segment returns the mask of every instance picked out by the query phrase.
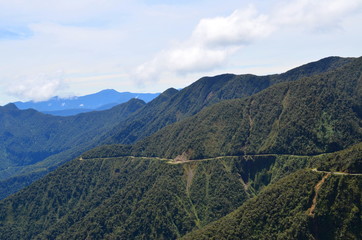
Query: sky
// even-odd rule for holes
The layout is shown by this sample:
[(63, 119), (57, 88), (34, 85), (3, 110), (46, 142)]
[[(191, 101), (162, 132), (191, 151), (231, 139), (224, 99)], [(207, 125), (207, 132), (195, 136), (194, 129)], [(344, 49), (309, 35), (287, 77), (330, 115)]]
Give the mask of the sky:
[(194, 0), (177, 1), (173, 0), (62, 0), (0, 0), (0, 105), (16, 101), (42, 101), (54, 96), (68, 97), (85, 95), (105, 89), (115, 89), (121, 92), (161, 92), (171, 87), (184, 88), (203, 76), (212, 76), (225, 73), (265, 75), (284, 72), (294, 67), (329, 56), (360, 57), (362, 52), (362, 0)]

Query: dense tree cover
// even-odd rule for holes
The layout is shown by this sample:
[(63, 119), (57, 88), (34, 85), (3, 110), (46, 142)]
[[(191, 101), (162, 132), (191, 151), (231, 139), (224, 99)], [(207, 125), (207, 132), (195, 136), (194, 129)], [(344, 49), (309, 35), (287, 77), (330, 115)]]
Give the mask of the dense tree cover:
[(104, 145), (96, 147), (86, 152), (81, 155), (81, 158), (85, 159), (100, 158), (109, 158), (125, 156), (131, 156), (132, 152), (132, 145), (112, 144), (114, 145)]
[[(342, 237), (357, 238), (361, 235), (358, 225), (361, 220), (361, 176), (337, 175), (324, 178), (325, 173), (312, 171), (311, 167), (326, 171), (360, 172), (362, 88), (361, 77), (362, 59), (329, 58), (293, 70), (281, 75), (258, 77), (251, 75), (225, 75), (202, 79), (182, 91), (169, 89), (153, 101), (136, 111), (114, 128), (113, 132), (102, 135), (105, 129), (97, 128), (98, 134), (92, 138), (103, 142), (104, 138), (111, 136), (106, 142), (117, 142), (129, 143), (145, 137), (171, 123), (178, 122), (133, 145), (107, 145), (90, 150), (19, 192), (0, 202), (0, 239), (174, 239), (198, 229), (185, 237), (193, 239), (211, 238), (218, 239), (236, 238), (257, 239), (305, 239), (322, 238), (330, 225), (331, 232), (327, 239)], [(64, 161), (77, 152), (83, 141), (92, 137), (85, 135), (68, 142), (76, 146), (60, 153)], [(33, 174), (41, 174), (41, 169), (55, 165), (50, 157), (35, 166)], [(193, 160), (177, 164), (171, 160), (178, 155)], [(343, 151), (315, 156), (311, 154), (331, 152), (357, 144)], [(315, 200), (317, 205), (312, 214), (307, 214)], [(250, 96), (242, 99), (219, 101), (230, 98)], [(19, 182), (30, 180), (25, 176), (19, 176)], [(323, 178), (324, 182), (317, 191), (316, 186)], [(17, 184), (15, 179), (7, 183)], [(346, 213), (337, 215), (339, 210)]]
[(18, 175), (14, 177), (9, 177), (11, 178), (1, 181), (0, 182), (0, 199), (3, 199), (10, 195), (16, 191), (29, 185), (35, 180), (40, 178), (44, 176), (48, 171), (47, 170), (44, 170), (40, 171), (33, 171), (27, 174), (22, 175)]
[(173, 158), (184, 152), (190, 152), (193, 159), (225, 155), (236, 155), (260, 153), (292, 154), (307, 155), (336, 151), (362, 141), (362, 115), (355, 109), (360, 109), (362, 105), (362, 58), (360, 58), (337, 70), (291, 82), (276, 84), (263, 91), (248, 98), (224, 101), (205, 109), (194, 116), (164, 128), (145, 140), (135, 144), (134, 151), (149, 156), (155, 155)]
[[(135, 109), (124, 109), (117, 107), (110, 111), (94, 113), (68, 118), (58, 118), (40, 114), (32, 110), (20, 111), (9, 106), (0, 109), (0, 117), (4, 124), (0, 124), (0, 139), (3, 143), (0, 147), (0, 181), (9, 180), (0, 184), (9, 187), (0, 188), (0, 196), (5, 196), (9, 193), (14, 192), (41, 176), (45, 175), (51, 169), (77, 156), (83, 151), (104, 143), (131, 143), (150, 135), (165, 126), (195, 114), (205, 107), (226, 99), (239, 98), (252, 95), (276, 83), (298, 80), (303, 77), (310, 76), (338, 68), (351, 62), (352, 58), (329, 57), (291, 70), (285, 73), (266, 76), (240, 75), (226, 74), (214, 77), (204, 77), (188, 87), (180, 91), (169, 89), (134, 114), (127, 114), (135, 112)], [(8, 179), (19, 174), (23, 177), (15, 179)], [(27, 179), (22, 183), (20, 179)]]
[(205, 227), (186, 236), (182, 239), (362, 239), (361, 221), (362, 195), (362, 178), (359, 176), (341, 176), (333, 175), (328, 177), (318, 193), (317, 199), (317, 203), (314, 216), (309, 215), (310, 208), (313, 203), (313, 198), (315, 195), (314, 186), (318, 183), (321, 178), (322, 174), (304, 170), (290, 175), (275, 183), (267, 187), (256, 197), (246, 202), (234, 212), (219, 220)]
[(235, 211), (227, 216), (211, 224), (200, 230), (187, 235), (184, 239), (312, 239), (309, 235), (305, 234), (305, 230), (308, 226), (307, 222), (308, 216), (306, 213), (311, 204), (311, 199), (313, 195), (313, 188), (320, 178), (317, 174), (306, 171), (302, 171), (291, 175), (266, 188), (256, 197), (248, 201)]
[(310, 161), (310, 165), (317, 168), (319, 170), (331, 171), (335, 171), (351, 173), (362, 173), (362, 143), (360, 143), (342, 151), (337, 152), (330, 154), (313, 157)]
[(306, 64), (296, 68), (290, 70), (277, 76), (279, 76), (273, 80), (276, 82), (294, 81), (305, 77), (309, 77), (315, 75), (329, 71), (331, 71), (339, 68), (345, 65), (354, 61), (354, 58), (348, 58), (332, 57), (328, 57), (318, 61), (309, 63)]
[[(15, 191), (51, 170), (55, 167), (73, 158), (86, 150), (95, 146), (101, 141), (100, 136), (116, 125), (120, 121), (121, 121), (142, 107), (145, 103), (140, 100), (134, 99), (126, 103), (105, 111), (99, 112), (92, 112), (69, 117), (59, 117), (43, 114), (31, 109), (27, 110), (18, 110), (13, 103), (0, 108), (0, 180), (5, 181), (0, 183), (0, 196), (4, 196)], [(16, 179), (9, 179), (12, 177), (16, 177)]]
[(322, 186), (318, 194), (318, 199), (314, 217), (309, 219), (309, 230), (316, 239), (362, 239), (362, 228), (361, 230), (362, 222), (362, 176), (345, 176), (331, 175)]
[[(322, 163), (327, 162), (335, 156), (339, 156), (338, 166), (344, 168), (360, 160), (358, 155), (352, 154), (360, 149), (361, 143), (346, 150), (317, 156), (270, 155), (226, 157), (176, 164), (156, 158), (118, 157), (107, 156), (107, 149), (111, 150), (112, 146), (92, 150), (87, 153), (87, 158), (78, 158), (66, 164), (29, 187), (0, 202), (0, 239), (27, 239), (32, 238), (49, 239), (172, 239), (183, 236), (193, 230), (201, 228), (201, 232), (192, 233), (189, 237), (195, 239), (209, 238), (222, 239), (243, 236), (247, 239), (267, 239), (279, 237), (293, 239), (311, 238), (322, 233), (332, 226), (336, 234), (358, 236), (360, 230), (349, 226), (350, 221), (357, 225), (361, 213), (359, 209), (361, 201), (361, 176), (336, 176), (328, 178), (320, 191), (314, 218), (309, 217), (306, 211), (310, 208), (314, 194), (314, 187), (325, 173), (314, 172), (310, 169)], [(237, 208), (237, 210), (219, 221), (210, 225), (207, 224), (224, 216)], [(346, 205), (343, 216), (336, 215), (340, 208)], [(335, 199), (342, 194), (346, 194), (342, 199)], [(362, 169), (353, 168), (354, 173)], [(329, 215), (330, 209), (337, 209)], [(314, 232), (317, 225), (320, 232)], [(341, 193), (334, 192), (337, 187)], [(328, 221), (332, 221), (334, 225), (329, 225)], [(352, 196), (347, 195), (352, 191)]]
[(264, 76), (257, 76), (249, 74), (243, 75), (225, 74), (213, 77), (204, 77), (187, 87), (178, 92), (174, 89), (170, 89), (144, 107), (139, 113), (132, 116), (125, 121), (121, 123), (109, 133), (110, 138), (107, 143), (113, 143), (130, 144), (151, 135), (160, 129), (170, 124), (184, 119), (197, 113), (205, 107), (227, 99), (233, 99), (247, 97), (259, 92), (277, 83), (295, 81), (302, 78), (312, 76), (339, 68), (353, 61), (353, 58), (329, 57), (318, 61), (306, 64), (286, 72), (287, 73)]
[(18, 110), (14, 105), (10, 104), (1, 108), (0, 120), (1, 142), (1, 154), (4, 161), (0, 161), (3, 169), (8, 167), (29, 165), (40, 161), (53, 154), (66, 150), (90, 140), (102, 133), (143, 106), (144, 102), (134, 99), (127, 103), (118, 106), (110, 110), (99, 112), (92, 112), (70, 117), (57, 117), (43, 114), (31, 109), (27, 110)]
[[(290, 82), (277, 84), (259, 93), (247, 98), (224, 101), (203, 110), (194, 116), (164, 128), (145, 140), (137, 143), (132, 147), (127, 147), (127, 155), (159, 156), (173, 158), (185, 152), (190, 152), (193, 159), (217, 156), (251, 154), (258, 153), (295, 154), (306, 155), (337, 151), (362, 140), (362, 116), (358, 109), (362, 108), (362, 82), (361, 78), (362, 62), (361, 58), (350, 62), (343, 67), (330, 72)], [(294, 76), (298, 73), (298, 69), (285, 73)], [(113, 157), (117, 155), (117, 146), (113, 150)], [(118, 155), (123, 156), (122, 150)], [(231, 76), (226, 74), (225, 78)]]
[[(317, 156), (272, 155), (227, 157), (176, 164), (156, 158), (112, 157), (92, 158), (107, 153), (101, 147), (99, 152), (93, 150), (88, 152), (88, 159), (76, 159), (64, 165), (37, 182), (0, 202), (0, 239), (172, 239), (181, 237), (193, 230), (200, 229), (185, 237), (192, 239), (233, 239), (237, 238), (248, 239), (306, 239), (324, 235), (330, 226), (333, 231), (328, 236), (361, 236), (361, 229), (353, 227), (360, 222), (362, 176), (330, 176), (322, 186), (318, 194), (317, 205), (313, 217), (308, 215), (308, 210), (312, 205), (315, 194), (314, 188), (325, 173), (314, 172), (310, 169), (336, 155), (340, 156), (339, 166), (343, 168), (359, 160), (359, 156), (352, 153), (359, 149), (360, 145), (356, 145), (346, 150)], [(353, 168), (354, 173), (362, 170)], [(207, 224), (218, 219), (216, 223)], [(224, 218), (220, 218), (231, 212)]]
[[(269, 170), (275, 176), (269, 185), (262, 190), (256, 197), (246, 202), (233, 212), (225, 217), (187, 235), (182, 239), (362, 239), (361, 221), (362, 209), (362, 169), (360, 165), (351, 163), (361, 162), (361, 151), (362, 142), (347, 149), (338, 152), (309, 157), (285, 156), (278, 156), (277, 160)], [(332, 170), (340, 168), (339, 170), (347, 169), (353, 173), (360, 173), (361, 175), (334, 175)], [(315, 172), (310, 169), (317, 166), (333, 173), (327, 177), (327, 173)], [(317, 196), (315, 187), (324, 175), (326, 179), (320, 187)], [(316, 207), (311, 216), (310, 209), (316, 196)], [(309, 166), (305, 170), (298, 170)]]
[(146, 239), (171, 239), (179, 237), (192, 230), (200, 227), (229, 213), (246, 200), (252, 197), (272, 179), (263, 177), (260, 173), (270, 171), (275, 161), (276, 157), (236, 157), (205, 161), (193, 162), (182, 164), (170, 164), (165, 161), (151, 159), (124, 157), (120, 158), (74, 160), (64, 165), (32, 185), (0, 202), (0, 209), (5, 210), (0, 212), (0, 239), (28, 239), (32, 238), (49, 239), (94, 239), (113, 238), (130, 239), (135, 238)]

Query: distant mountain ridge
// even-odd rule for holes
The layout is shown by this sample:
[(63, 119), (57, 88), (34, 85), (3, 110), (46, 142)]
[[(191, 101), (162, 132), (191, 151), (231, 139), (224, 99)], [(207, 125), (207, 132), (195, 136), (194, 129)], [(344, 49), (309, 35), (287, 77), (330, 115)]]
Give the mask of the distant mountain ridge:
[[(24, 182), (32, 181), (59, 165), (77, 156), (85, 150), (90, 149), (98, 145), (100, 136), (111, 129), (118, 123), (143, 107), (146, 103), (139, 99), (131, 99), (130, 101), (116, 106), (108, 110), (85, 113), (66, 117), (49, 115), (41, 113), (33, 109), (20, 110), (12, 103), (6, 105), (0, 108), (0, 198), (15, 191), (24, 186)], [(1, 182), (13, 177), (19, 177), (6, 182)]]
[(124, 103), (128, 101), (133, 98), (140, 99), (147, 103), (157, 97), (160, 93), (141, 93), (123, 92), (119, 92), (113, 89), (106, 89), (99, 92), (92, 94), (76, 97), (67, 98), (53, 97), (46, 101), (36, 102), (32, 101), (24, 102), (13, 102), (17, 107), (22, 110), (31, 108), (41, 112), (53, 115), (60, 116), (68, 116), (86, 112), (106, 110), (111, 108), (119, 104)]

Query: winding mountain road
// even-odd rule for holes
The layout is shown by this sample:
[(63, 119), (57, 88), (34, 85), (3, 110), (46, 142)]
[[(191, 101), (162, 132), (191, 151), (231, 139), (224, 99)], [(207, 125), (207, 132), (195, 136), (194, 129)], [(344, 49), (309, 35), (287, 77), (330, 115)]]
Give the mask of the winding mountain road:
[(325, 171), (317, 170), (317, 168), (314, 168), (310, 170), (312, 171), (322, 173), (324, 173), (334, 175), (341, 175), (356, 176), (362, 176), (362, 173), (353, 173), (339, 172), (329, 171)]
[[(166, 161), (170, 164), (181, 164), (190, 162), (194, 162), (207, 161), (220, 159), (225, 158), (230, 158), (241, 157), (239, 156), (220, 156), (211, 158), (197, 159), (189, 159), (177, 158), (173, 159), (156, 157), (151, 157), (131, 156), (121, 156), (117, 157), (100, 157), (95, 159), (113, 159), (123, 157), (137, 158), (144, 159), (152, 159)], [(319, 170), (316, 168), (309, 169), (314, 172), (328, 174), (332, 175), (347, 176), (362, 176), (362, 173), (348, 173), (344, 172), (328, 171)], [(278, 154), (258, 154), (254, 155), (243, 155), (252, 157), (257, 156), (275, 156)], [(307, 156), (297, 155), (282, 155), (285, 156), (305, 157)], [(82, 158), (84, 157), (80, 157), (79, 160), (88, 160)]]

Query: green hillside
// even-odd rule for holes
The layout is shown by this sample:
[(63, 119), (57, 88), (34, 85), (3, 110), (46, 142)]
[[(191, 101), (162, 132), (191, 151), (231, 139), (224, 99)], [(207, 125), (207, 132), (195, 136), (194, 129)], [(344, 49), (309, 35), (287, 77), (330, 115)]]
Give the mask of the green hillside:
[(202, 78), (183, 90), (168, 89), (158, 97), (146, 105), (136, 101), (131, 101), (128, 108), (121, 105), (111, 110), (78, 115), (74, 117), (62, 118), (41, 114), (32, 110), (20, 111), (11, 105), (0, 108), (0, 140), (4, 143), (0, 147), (0, 199), (18, 190), (67, 161), (79, 155), (83, 151), (104, 143), (132, 143), (151, 135), (162, 128), (173, 123), (184, 119), (197, 113), (204, 108), (226, 99), (240, 98), (252, 95), (274, 84), (281, 82), (295, 81), (303, 77), (310, 76), (338, 68), (352, 62), (353, 58), (330, 57), (298, 67), (282, 74), (264, 76), (224, 74), (219, 76)]
[(361, 200), (362, 176), (348, 176), (343, 177), (335, 175), (327, 177), (318, 193), (316, 208), (311, 215), (310, 209), (313, 205), (313, 199), (315, 195), (314, 187), (321, 181), (323, 175), (321, 174), (301, 170), (268, 187), (255, 198), (248, 201), (235, 211), (227, 216), (213, 223), (198, 231), (193, 232), (181, 239), (362, 239), (361, 222)]
[[(315, 185), (327, 174), (312, 170), (321, 162), (326, 162), (338, 155), (340, 160), (337, 164), (341, 166), (362, 161), (359, 154), (362, 147), (362, 143), (341, 152), (312, 156), (275, 155), (226, 157), (175, 164), (166, 159), (133, 157), (105, 158), (94, 158), (89, 154), (89, 159), (76, 159), (64, 165), (32, 185), (0, 202), (0, 208), (5, 210), (0, 213), (0, 239), (171, 239), (178, 238), (196, 229), (202, 229), (185, 236), (189, 239), (228, 239), (239, 239), (240, 235), (248, 239), (269, 239), (266, 236), (294, 239), (298, 235), (302, 240), (306, 236), (321, 235), (330, 228), (334, 228), (333, 236), (338, 233), (360, 237), (361, 229), (350, 228), (350, 223), (358, 224), (361, 206), (361, 194), (362, 175), (333, 175), (326, 179), (318, 193), (317, 204), (312, 217), (308, 211), (313, 203)], [(320, 232), (313, 232), (314, 223), (324, 227), (318, 228)], [(207, 224), (220, 218), (215, 224)], [(353, 168), (354, 172), (362, 170)]]
[[(329, 172), (315, 172), (310, 169), (298, 171), (268, 186), (256, 197), (246, 202), (231, 214), (199, 230), (187, 235), (183, 239), (362, 239), (361, 220), (362, 212), (362, 167), (358, 167), (352, 168), (351, 172), (359, 173), (354, 175)], [(312, 157), (309, 164), (314, 167), (316, 161), (335, 167), (330, 160), (338, 158), (335, 164), (345, 169), (352, 162), (361, 164), (362, 143), (346, 150), (333, 154), (327, 154), (320, 156)]]
[(143, 101), (134, 99), (126, 103), (105, 111), (99, 112), (92, 112), (69, 117), (59, 117), (43, 114), (31, 109), (27, 110), (18, 110), (15, 105), (10, 104), (0, 108), (0, 139), (1, 143), (0, 148), (0, 198), (18, 190), (35, 179), (45, 174), (57, 166), (77, 156), (84, 151), (97, 145), (102, 135), (121, 121), (145, 105)]
[(352, 58), (328, 57), (315, 62), (309, 63), (281, 74), (262, 76), (257, 76), (249, 74), (239, 75), (229, 74), (225, 74), (213, 77), (204, 77), (187, 87), (178, 92), (174, 89), (170, 89), (148, 104), (139, 112), (120, 124), (109, 133), (108, 144), (113, 143), (130, 144), (151, 135), (162, 128), (172, 123), (180, 121), (197, 113), (206, 107), (227, 99), (233, 99), (247, 97), (259, 92), (277, 83), (295, 81), (302, 78), (312, 76), (339, 68), (355, 60)]
[[(200, 80), (184, 90), (169, 89), (122, 121), (111, 131), (99, 136), (99, 142), (131, 142), (142, 139), (132, 145), (113, 144), (93, 148), (20, 191), (0, 201), (0, 239), (260, 239), (361, 239), (362, 163), (362, 58), (354, 59), (328, 58), (318, 62), (305, 65), (281, 75), (258, 77), (251, 75), (224, 75)], [(238, 86), (255, 86), (251, 91), (235, 90)], [(260, 79), (270, 81), (264, 87), (257, 87)], [(53, 162), (49, 158), (36, 166), (46, 165)], [(62, 152), (65, 161), (68, 152)], [(242, 98), (229, 100), (229, 96)]]
[[(0, 202), (0, 208), (5, 210), (0, 212), (0, 239), (28, 239), (32, 238), (49, 239), (83, 239), (87, 238), (94, 239), (112, 238), (117, 236), (123, 239), (137, 238), (168, 239), (179, 237), (192, 230), (200, 227), (229, 213), (246, 200), (254, 195), (258, 188), (263, 185), (262, 180), (256, 180), (260, 171), (269, 169), (276, 158), (251, 158), (247, 160), (241, 157), (237, 158), (182, 164), (170, 164), (165, 161), (149, 158), (136, 158), (125, 157), (121, 158), (76, 160), (71, 161), (25, 189)], [(243, 179), (247, 182), (256, 182), (248, 188)]]
[(343, 149), (362, 140), (362, 77), (362, 57), (339, 69), (311, 77), (289, 82), (274, 85), (263, 91), (248, 98), (224, 101), (205, 109), (198, 114), (182, 121), (164, 128), (145, 140), (135, 144), (133, 154), (140, 154), (144, 156), (163, 156), (169, 158), (173, 158), (185, 152), (193, 159), (221, 156), (266, 153), (307, 155), (331, 152)]

